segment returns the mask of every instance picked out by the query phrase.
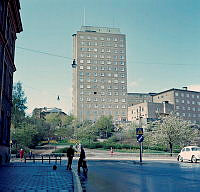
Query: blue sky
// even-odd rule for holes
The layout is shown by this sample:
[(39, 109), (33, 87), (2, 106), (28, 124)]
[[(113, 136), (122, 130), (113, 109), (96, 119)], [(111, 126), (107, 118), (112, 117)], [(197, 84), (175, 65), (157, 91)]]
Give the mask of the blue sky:
[[(27, 106), (29, 107), (27, 111), (29, 113), (36, 107), (56, 107), (61, 108), (66, 112), (71, 112), (71, 81), (72, 77), (71, 60), (63, 57), (72, 57), (72, 35), (78, 31), (83, 23), (83, 13), (85, 7), (86, 17), (86, 25), (112, 27), (119, 27), (122, 33), (126, 34), (127, 44), (128, 87), (128, 92), (157, 92), (172, 88), (180, 88), (187, 85), (191, 89), (200, 91), (200, 80), (199, 76), (200, 66), (200, 6), (200, 0), (103, 0), (33, 0), (29, 1), (25, 0), (21, 0), (21, 14), (24, 31), (17, 36), (16, 47), (15, 62), (17, 70), (14, 75), (14, 82), (21, 81), (28, 100)], [(21, 49), (20, 47), (36, 50), (63, 56), (59, 58), (48, 55), (33, 52)], [(57, 101), (57, 95), (60, 95), (60, 101)]]

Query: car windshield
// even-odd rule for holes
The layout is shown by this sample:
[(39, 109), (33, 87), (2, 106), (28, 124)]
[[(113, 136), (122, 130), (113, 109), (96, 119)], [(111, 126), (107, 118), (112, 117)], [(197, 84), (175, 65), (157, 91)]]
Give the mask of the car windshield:
[(198, 147), (194, 148), (192, 148), (192, 151), (200, 151), (200, 147), (196, 148)]

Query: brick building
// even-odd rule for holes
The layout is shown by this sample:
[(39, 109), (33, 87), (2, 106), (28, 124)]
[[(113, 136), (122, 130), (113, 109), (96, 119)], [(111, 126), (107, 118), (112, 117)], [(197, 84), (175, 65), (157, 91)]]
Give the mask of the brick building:
[(14, 62), (15, 43), (16, 37), (16, 33), (20, 33), (22, 30), (22, 25), (20, 15), (20, 5), (19, 0), (0, 0), (0, 164), (4, 164), (9, 162), (10, 136), (11, 109), (12, 105), (12, 92), (13, 78), (13, 74), (16, 70)]

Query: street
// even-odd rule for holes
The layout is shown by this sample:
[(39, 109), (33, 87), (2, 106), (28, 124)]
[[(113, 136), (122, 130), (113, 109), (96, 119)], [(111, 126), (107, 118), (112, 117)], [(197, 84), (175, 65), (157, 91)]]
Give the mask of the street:
[[(99, 160), (100, 161), (88, 160), (88, 166), (89, 170), (87, 176), (81, 172), (79, 176), (83, 190), (87, 192), (109, 192), (113, 191), (118, 192), (157, 192), (195, 192), (199, 191), (200, 185), (200, 163), (195, 164), (189, 163), (163, 162), (156, 162), (146, 161), (142, 164), (139, 164), (138, 161), (115, 161), (109, 160), (105, 161)], [(76, 163), (74, 161), (74, 166)]]

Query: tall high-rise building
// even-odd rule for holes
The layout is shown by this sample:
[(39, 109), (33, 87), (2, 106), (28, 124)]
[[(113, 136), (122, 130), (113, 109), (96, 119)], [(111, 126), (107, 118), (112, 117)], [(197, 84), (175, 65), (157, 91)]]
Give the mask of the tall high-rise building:
[(100, 117), (104, 115), (106, 116), (111, 115), (114, 121), (123, 121), (127, 119), (127, 78), (126, 55), (126, 39), (125, 35), (120, 33), (120, 29), (118, 28), (95, 27), (89, 26), (82, 26), (80, 31), (73, 35), (73, 57), (75, 60), (77, 65), (73, 69), (73, 83), (72, 81), (73, 93), (72, 104), (73, 114), (80, 120), (89, 120), (96, 121)]

